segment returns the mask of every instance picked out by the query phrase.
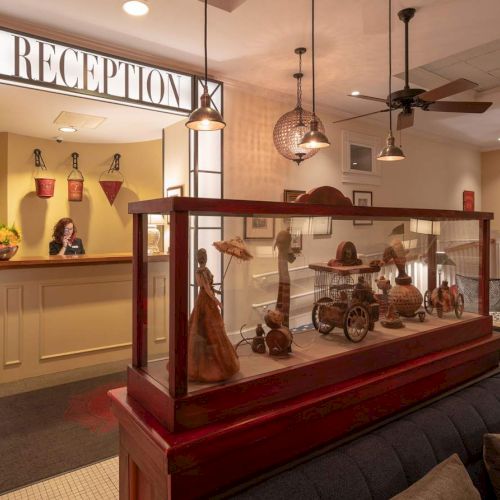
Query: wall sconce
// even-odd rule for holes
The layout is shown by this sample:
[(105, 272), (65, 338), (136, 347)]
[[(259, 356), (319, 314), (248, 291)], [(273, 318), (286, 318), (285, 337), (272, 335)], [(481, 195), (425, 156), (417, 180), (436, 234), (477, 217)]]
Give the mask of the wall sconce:
[(75, 152), (71, 153), (72, 159), (72, 169), (70, 173), (67, 178), (68, 186), (68, 201), (75, 201), (79, 202), (82, 201), (83, 193), (83, 189), (84, 177), (78, 167), (78, 162), (79, 154)]
[(55, 179), (48, 176), (47, 168), (43, 158), (42, 153), (40, 149), (34, 149), (34, 158), (35, 168), (34, 177), (35, 181), (36, 195), (41, 198), (49, 198), (54, 195)]
[(117, 153), (113, 157), (112, 161), (108, 170), (103, 172), (99, 178), (99, 182), (111, 206), (112, 205), (124, 181), (124, 177), (120, 171), (120, 161), (121, 155)]
[(441, 235), (440, 226), (440, 221), (435, 221), (416, 219), (410, 219), (410, 231), (415, 233), (431, 235)]

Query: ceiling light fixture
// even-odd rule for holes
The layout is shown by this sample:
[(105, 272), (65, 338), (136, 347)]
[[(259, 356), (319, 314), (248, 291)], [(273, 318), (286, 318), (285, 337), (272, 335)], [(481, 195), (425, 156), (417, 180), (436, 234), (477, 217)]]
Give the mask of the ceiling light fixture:
[(77, 130), (75, 127), (71, 126), (62, 126), (64, 127), (60, 127), (58, 130), (62, 132), (69, 133), (77, 132)]
[(316, 116), (315, 105), (315, 33), (315, 0), (311, 0), (312, 10), (312, 90), (313, 114), (310, 123), (310, 130), (305, 134), (300, 143), (300, 147), (307, 149), (319, 149), (329, 147), (330, 143), (326, 135), (319, 130), (319, 121)]
[(351, 96), (358, 96), (360, 95), (360, 91), (354, 90), (356, 91), (352, 91), (351, 94)]
[[(303, 76), (302, 69), (302, 56), (306, 51), (304, 47), (295, 48), (295, 52), (299, 57), (299, 72), (292, 75), (297, 81), (297, 103), (295, 108), (281, 116), (275, 124), (273, 132), (273, 141), (276, 148), (279, 153), (286, 158), (295, 161), (298, 165), (303, 161), (311, 157), (317, 153), (319, 149), (305, 149), (298, 146), (308, 129), (308, 125), (312, 118), (312, 112), (302, 109), (302, 80)], [(324, 131), (323, 125), (319, 121), (319, 130)]]
[(386, 141), (386, 146), (382, 149), (377, 158), (378, 160), (385, 161), (396, 161), (403, 160), (406, 158), (401, 148), (396, 147), (392, 129), (392, 109), (393, 105), (392, 98), (392, 40), (392, 25), (391, 21), (392, 1), (388, 0), (389, 8), (389, 79), (389, 111), (390, 131)]
[(141, 16), (146, 15), (149, 11), (149, 6), (147, 0), (128, 0), (123, 3), (122, 7), (125, 12), (130, 15), (135, 16)]
[(193, 130), (200, 131), (213, 131), (223, 129), (226, 125), (219, 111), (211, 107), (211, 98), (208, 91), (208, 62), (207, 39), (207, 27), (208, 5), (207, 0), (205, 0), (204, 27), (204, 40), (205, 62), (205, 79), (204, 90), (200, 100), (200, 106), (191, 113), (186, 124), (187, 127)]

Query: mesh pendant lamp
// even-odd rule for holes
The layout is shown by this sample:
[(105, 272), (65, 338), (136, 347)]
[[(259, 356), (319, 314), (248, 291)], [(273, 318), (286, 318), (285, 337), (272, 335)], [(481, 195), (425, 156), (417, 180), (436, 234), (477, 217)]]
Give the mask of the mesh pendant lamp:
[[(307, 50), (302, 47), (295, 49), (295, 53), (299, 56), (299, 71), (293, 75), (297, 82), (297, 103), (294, 109), (282, 115), (277, 121), (274, 127), (273, 134), (273, 139), (274, 145), (277, 150), (282, 156), (299, 164), (317, 153), (319, 149), (307, 149), (300, 147), (299, 143), (306, 132), (313, 115), (302, 107), (302, 80), (303, 76), (302, 69), (302, 56)], [(323, 125), (319, 121), (319, 130), (324, 131)]]
[(389, 0), (389, 76), (389, 111), (390, 131), (386, 141), (386, 145), (380, 152), (377, 159), (381, 161), (396, 161), (403, 160), (406, 158), (401, 148), (395, 145), (395, 141), (392, 129), (392, 85), (391, 81), (392, 73), (392, 37), (391, 8), (391, 0)]
[(220, 113), (215, 109), (211, 107), (211, 99), (208, 90), (208, 65), (207, 42), (207, 25), (208, 5), (207, 0), (205, 0), (204, 21), (204, 41), (205, 63), (205, 79), (204, 90), (200, 100), (200, 106), (191, 113), (186, 124), (187, 127), (193, 130), (200, 131), (213, 131), (223, 129), (226, 125)]
[(308, 149), (319, 149), (329, 147), (330, 143), (326, 135), (319, 129), (319, 121), (316, 115), (315, 108), (315, 32), (315, 0), (311, 0), (312, 10), (312, 91), (313, 115), (310, 124), (310, 129), (304, 136), (299, 144), (301, 148)]

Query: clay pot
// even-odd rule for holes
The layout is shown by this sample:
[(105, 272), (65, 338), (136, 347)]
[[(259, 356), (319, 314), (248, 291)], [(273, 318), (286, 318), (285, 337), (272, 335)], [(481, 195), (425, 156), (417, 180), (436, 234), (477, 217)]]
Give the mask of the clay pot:
[(393, 304), (397, 312), (402, 316), (407, 317), (414, 317), (416, 312), (421, 306), (423, 301), (423, 297), (419, 290), (413, 284), (403, 285), (396, 284), (389, 292), (389, 300), (391, 304)]

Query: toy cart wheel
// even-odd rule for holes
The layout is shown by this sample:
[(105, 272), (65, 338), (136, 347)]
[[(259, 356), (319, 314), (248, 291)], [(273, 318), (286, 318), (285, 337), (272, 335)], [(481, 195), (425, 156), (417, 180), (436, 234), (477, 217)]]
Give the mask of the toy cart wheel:
[(344, 334), (349, 340), (356, 343), (361, 341), (366, 335), (368, 331), (370, 322), (369, 311), (364, 305), (356, 305), (349, 308), (345, 314), (344, 327)]
[(423, 311), (418, 311), (417, 313), (419, 321), (422, 322), (424, 322), (425, 318), (425, 312)]
[(457, 318), (461, 318), (462, 315), (464, 311), (464, 298), (462, 293), (458, 293), (456, 297), (455, 302), (455, 314)]
[(328, 297), (323, 297), (317, 301), (312, 310), (312, 321), (314, 326), (317, 331), (324, 335), (330, 333), (335, 327), (329, 323), (321, 321), (322, 315), (322, 308), (328, 307), (333, 304), (333, 300)]
[(430, 315), (432, 314), (434, 308), (432, 303), (431, 294), (430, 290), (427, 290), (424, 295), (424, 307), (426, 312)]

